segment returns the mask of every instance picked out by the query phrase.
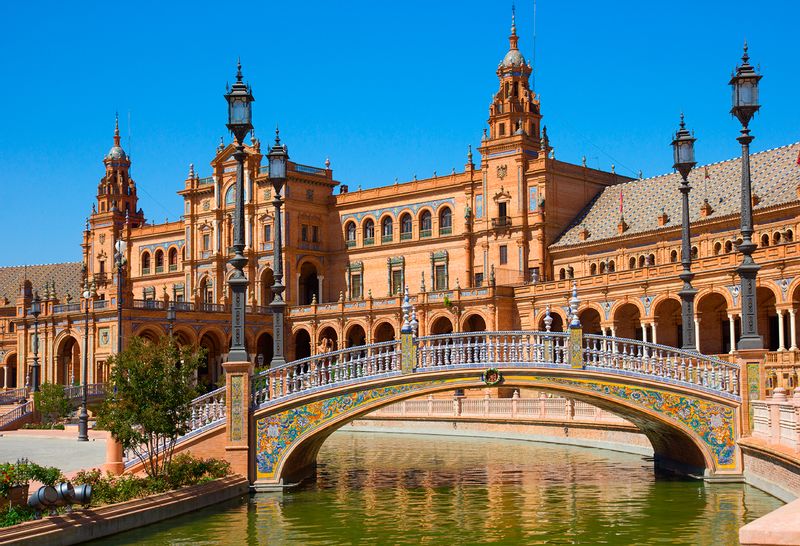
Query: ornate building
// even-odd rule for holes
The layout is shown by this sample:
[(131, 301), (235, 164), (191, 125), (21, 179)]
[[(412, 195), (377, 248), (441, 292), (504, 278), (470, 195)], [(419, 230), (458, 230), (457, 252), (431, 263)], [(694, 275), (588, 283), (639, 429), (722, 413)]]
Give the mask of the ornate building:
[[(570, 288), (574, 278), (581, 296), (580, 317), (584, 330), (680, 346), (680, 202), (678, 173), (637, 180), (556, 159), (542, 121), (541, 102), (528, 83), (533, 69), (519, 50), (513, 24), (507, 52), (496, 69), (498, 83), (476, 160), (470, 147), (463, 171), (355, 192), (334, 179), (329, 162), (319, 168), (290, 162), (285, 195), (284, 258), (288, 327), (285, 341), (290, 359), (320, 351), (396, 338), (401, 322), (401, 291), (408, 285), (419, 316), (420, 334), (509, 329), (542, 329), (548, 307), (554, 331), (564, 327)], [(185, 201), (180, 221), (150, 224), (138, 204), (136, 187), (117, 127), (83, 240), (81, 262), (0, 270), (0, 354), (5, 388), (25, 385), (32, 360), (30, 301), (37, 290), (44, 302), (39, 322), (42, 381), (77, 382), (88, 319), (89, 381), (99, 381), (107, 376), (106, 360), (115, 352), (119, 325), (117, 291), (122, 288), (122, 336), (154, 337), (167, 332), (166, 306), (172, 300), (178, 309), (174, 332), (180, 342), (205, 346), (210, 355), (200, 379), (215, 383), (229, 343), (228, 250), (232, 243), (233, 188), (236, 166), (231, 145), (220, 144), (211, 163), (211, 175), (202, 177), (191, 165), (180, 194)], [(757, 241), (759, 328), (768, 349), (767, 364), (776, 373), (772, 382), (797, 382), (792, 368), (799, 358), (796, 313), (800, 299), (800, 247), (795, 240), (800, 218), (800, 142), (755, 154), (751, 157)], [(739, 185), (741, 162), (738, 158), (696, 168), (690, 175), (694, 285), (697, 289), (695, 325), (702, 353), (731, 354), (739, 331), (738, 277)], [(274, 225), (271, 187), (260, 141), (254, 138), (246, 148), (245, 177), (246, 274), (250, 280), (247, 349), (260, 364), (268, 364), (272, 351), (270, 300)], [(122, 275), (118, 275), (114, 246), (119, 239), (127, 243)], [(85, 312), (83, 265), (91, 294), (88, 316)]]

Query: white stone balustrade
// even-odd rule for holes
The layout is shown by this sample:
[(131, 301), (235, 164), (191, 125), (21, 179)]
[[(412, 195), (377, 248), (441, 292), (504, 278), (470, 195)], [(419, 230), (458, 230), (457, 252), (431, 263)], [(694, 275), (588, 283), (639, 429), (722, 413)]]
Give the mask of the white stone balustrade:
[(772, 444), (784, 446), (800, 452), (800, 388), (795, 389), (791, 397), (787, 396), (786, 390), (782, 388), (776, 388), (772, 397), (768, 399), (751, 401), (753, 412), (753, 419), (752, 436), (768, 441)]
[(626, 425), (634, 426), (623, 418), (584, 402), (561, 397), (549, 398), (520, 398), (516, 392), (513, 398), (473, 398), (455, 397), (451, 399), (437, 399), (430, 396), (425, 399), (414, 399), (403, 401), (380, 408), (366, 417), (382, 418), (423, 418), (491, 420), (505, 419), (524, 421), (561, 421)]

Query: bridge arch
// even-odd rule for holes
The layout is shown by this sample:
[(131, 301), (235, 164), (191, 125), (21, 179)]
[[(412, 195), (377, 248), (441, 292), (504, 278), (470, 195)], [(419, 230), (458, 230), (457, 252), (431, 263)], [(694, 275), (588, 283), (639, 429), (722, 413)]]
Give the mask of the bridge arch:
[[(689, 404), (682, 389), (655, 389), (648, 385), (608, 378), (602, 381), (588, 373), (564, 374), (530, 371), (508, 370), (502, 386), (513, 388), (528, 388), (562, 395), (589, 403), (622, 416), (637, 426), (650, 442), (654, 451), (656, 468), (700, 475), (710, 475), (738, 465), (738, 455), (733, 441), (736, 431), (735, 409), (712, 396), (707, 399), (692, 398)], [(329, 435), (349, 422), (384, 406), (410, 398), (457, 389), (481, 388), (486, 387), (476, 372), (466, 376), (456, 370), (428, 376), (413, 383), (372, 382), (339, 390), (322, 401), (318, 395), (259, 410), (255, 413), (256, 437), (253, 444), (260, 447), (255, 456), (256, 482), (289, 484), (298, 482), (312, 475), (319, 450)], [(693, 430), (690, 423), (694, 420), (707, 429), (715, 418), (725, 420), (726, 434), (711, 446), (703, 440), (703, 433), (712, 436), (720, 431)], [(691, 416), (676, 417), (689, 408)], [(286, 441), (287, 431), (292, 440)]]

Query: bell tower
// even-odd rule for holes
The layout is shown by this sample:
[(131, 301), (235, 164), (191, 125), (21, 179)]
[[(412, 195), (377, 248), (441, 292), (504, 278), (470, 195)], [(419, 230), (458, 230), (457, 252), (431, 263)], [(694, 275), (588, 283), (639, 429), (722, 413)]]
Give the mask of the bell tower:
[(137, 224), (143, 223), (142, 213), (137, 209), (138, 201), (135, 182), (130, 178), (129, 170), (132, 163), (120, 144), (118, 117), (115, 122), (114, 144), (103, 160), (105, 167), (105, 175), (98, 184), (97, 201), (97, 212), (101, 214), (110, 213), (115, 216), (128, 217)]
[(518, 47), (518, 37), (516, 32), (515, 15), (512, 9), (511, 35), (509, 37), (509, 49), (497, 68), (497, 74), (499, 81), (499, 88), (490, 105), (488, 122), (490, 130), (488, 137), (491, 140), (505, 139), (515, 136), (528, 137), (534, 148), (539, 141), (541, 116), (539, 100), (530, 88), (529, 79), (533, 69), (525, 59)]

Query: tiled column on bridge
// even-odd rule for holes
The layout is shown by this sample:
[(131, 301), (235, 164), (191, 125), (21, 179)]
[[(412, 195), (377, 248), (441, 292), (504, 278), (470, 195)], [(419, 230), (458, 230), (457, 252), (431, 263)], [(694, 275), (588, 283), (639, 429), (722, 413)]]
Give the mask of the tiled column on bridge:
[(742, 404), (740, 413), (741, 429), (743, 435), (749, 434), (752, 429), (752, 425), (750, 415), (750, 401), (760, 399), (764, 390), (765, 380), (765, 369), (764, 364), (767, 351), (764, 349), (757, 349), (753, 350), (737, 350), (736, 355), (736, 361), (740, 368), (740, 376), (739, 387)]
[(250, 478), (250, 466), (249, 447), (250, 425), (251, 378), (253, 371), (253, 364), (249, 362), (224, 362), (223, 367), (226, 377), (226, 433), (225, 446), (226, 460), (230, 463), (232, 472)]

